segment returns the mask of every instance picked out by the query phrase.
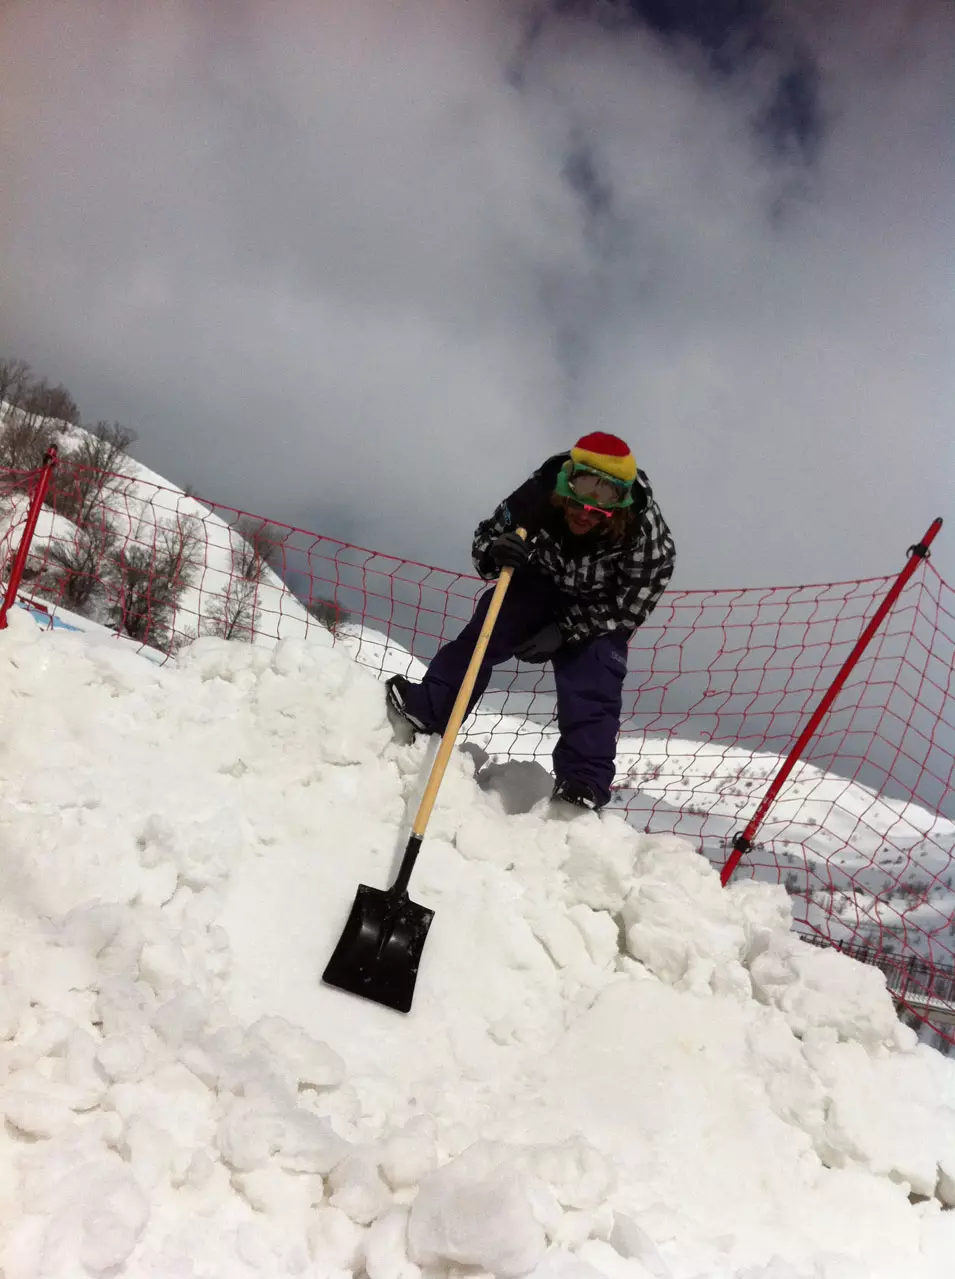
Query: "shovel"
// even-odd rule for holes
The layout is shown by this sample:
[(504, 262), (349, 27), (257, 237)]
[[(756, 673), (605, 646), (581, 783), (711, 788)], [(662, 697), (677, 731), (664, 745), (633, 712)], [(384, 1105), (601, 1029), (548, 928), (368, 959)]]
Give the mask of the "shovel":
[[(433, 806), (465, 714), (484, 655), (514, 570), (505, 567), (501, 572), (483, 624), (441, 742), (395, 880), (387, 891), (361, 884), (340, 939), (323, 974), (323, 982), (406, 1014), (411, 1008), (420, 959), (434, 912), (410, 900), (407, 890)], [(519, 536), (527, 537), (524, 529), (517, 529)]]

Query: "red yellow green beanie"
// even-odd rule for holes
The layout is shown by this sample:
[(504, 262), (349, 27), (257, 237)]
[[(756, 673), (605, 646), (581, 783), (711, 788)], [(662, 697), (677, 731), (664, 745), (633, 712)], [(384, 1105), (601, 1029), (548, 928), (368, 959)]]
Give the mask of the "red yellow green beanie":
[(592, 432), (580, 438), (571, 450), (571, 458), (575, 464), (585, 466), (612, 477), (629, 485), (635, 480), (637, 471), (636, 462), (627, 444), (616, 436), (601, 432)]

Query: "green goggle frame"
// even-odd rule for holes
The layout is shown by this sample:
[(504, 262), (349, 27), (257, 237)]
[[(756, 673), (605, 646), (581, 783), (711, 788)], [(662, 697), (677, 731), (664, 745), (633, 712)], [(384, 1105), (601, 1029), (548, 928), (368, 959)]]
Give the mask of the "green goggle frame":
[[(609, 476), (605, 473), (585, 465), (574, 463), (572, 460), (564, 463), (557, 477), (555, 488), (556, 494), (583, 506), (591, 506), (606, 510), (620, 510), (628, 508), (633, 504), (632, 485)], [(622, 493), (621, 500), (612, 504), (600, 503), (584, 498), (573, 489), (571, 481), (574, 474), (589, 474), (611, 483)]]

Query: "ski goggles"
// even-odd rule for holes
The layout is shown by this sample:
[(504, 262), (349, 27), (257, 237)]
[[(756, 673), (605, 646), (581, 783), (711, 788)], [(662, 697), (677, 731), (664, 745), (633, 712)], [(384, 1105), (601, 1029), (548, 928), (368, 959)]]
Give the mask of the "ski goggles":
[(568, 462), (558, 474), (556, 488), (558, 494), (608, 518), (617, 510), (631, 506), (633, 501), (630, 484), (615, 479), (584, 465)]

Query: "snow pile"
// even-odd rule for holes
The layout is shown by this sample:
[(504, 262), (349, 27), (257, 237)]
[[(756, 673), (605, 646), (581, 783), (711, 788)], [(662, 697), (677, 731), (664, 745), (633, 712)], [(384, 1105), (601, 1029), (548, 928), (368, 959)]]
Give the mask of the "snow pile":
[[(805, 761), (798, 763), (760, 826), (756, 851), (745, 860), (745, 871), (767, 881), (788, 880), (791, 893), (802, 898), (800, 926), (849, 942), (883, 948), (891, 937), (903, 938), (906, 952), (918, 952), (946, 969), (953, 963), (955, 824), (915, 802), (880, 795), (859, 781), (828, 773)], [(783, 763), (781, 756), (726, 744), (676, 737), (645, 739), (623, 734), (618, 745), (616, 786), (612, 801), (636, 827), (659, 833), (676, 831), (695, 843), (718, 867), (725, 861), (728, 843), (745, 824)], [(529, 807), (548, 790), (535, 759), (548, 765), (557, 740), (556, 728), (481, 708), (467, 727), (469, 739), (492, 761), (489, 780), (501, 766), (510, 777), (516, 765), (510, 754), (520, 754), (525, 784), (519, 794), (508, 786), (511, 812)]]
[(0, 1267), (5, 1279), (368, 1275), (368, 1279), (462, 1279), (467, 1274), (542, 1279), (943, 1279), (955, 1247), (955, 1067), (898, 1024), (879, 973), (793, 936), (785, 891), (747, 881), (724, 892), (709, 864), (676, 838), (643, 836), (614, 815), (558, 819), (545, 806), (508, 816), (505, 769), (483, 789), (468, 751), (456, 752), (412, 885), (412, 896), (435, 909), (412, 1014), (405, 1018), (319, 983), (359, 882), (387, 883), (422, 786), (429, 747), (392, 741), (379, 684), (340, 652), (293, 639), (268, 649), (203, 639), (160, 668), (127, 647), (40, 628), (16, 609), (0, 642), (0, 972), (0, 1144)]

